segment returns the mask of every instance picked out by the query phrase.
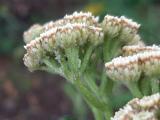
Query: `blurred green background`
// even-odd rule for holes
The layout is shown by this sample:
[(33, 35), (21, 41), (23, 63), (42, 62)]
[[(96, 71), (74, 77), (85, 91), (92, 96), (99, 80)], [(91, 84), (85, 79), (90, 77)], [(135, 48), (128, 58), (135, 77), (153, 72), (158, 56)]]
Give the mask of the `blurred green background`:
[[(64, 79), (58, 76), (54, 76), (47, 73), (37, 71), (39, 72), (30, 73), (27, 69), (23, 64), (23, 56), (25, 52), (23, 45), (24, 45), (23, 38), (23, 32), (30, 27), (33, 23), (38, 23), (42, 24), (51, 20), (55, 20), (61, 18), (66, 14), (70, 14), (78, 10), (89, 11), (98, 16), (102, 19), (106, 14), (118, 15), (119, 16), (123, 15), (127, 17), (131, 18), (141, 24), (140, 33), (142, 37), (146, 44), (160, 44), (160, 0), (0, 0), (0, 120), (68, 120), (83, 120), (87, 119), (92, 120), (92, 116), (85, 106), (84, 102), (81, 100), (80, 96), (75, 93), (74, 89), (70, 85), (66, 84)], [(115, 110), (122, 106), (125, 102), (131, 98), (129, 93), (127, 93), (117, 101), (113, 99), (113, 106), (115, 106)]]

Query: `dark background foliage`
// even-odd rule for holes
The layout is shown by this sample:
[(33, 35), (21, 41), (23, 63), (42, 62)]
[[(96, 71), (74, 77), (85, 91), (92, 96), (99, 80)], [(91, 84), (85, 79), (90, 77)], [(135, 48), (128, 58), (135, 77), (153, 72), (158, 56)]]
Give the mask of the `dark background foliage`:
[[(71, 101), (71, 95), (69, 99), (63, 91), (65, 89), (69, 90), (68, 86), (64, 86), (65, 81), (60, 77), (51, 75), (47, 73), (37, 71), (39, 72), (30, 73), (24, 65), (22, 60), (24, 52), (23, 32), (30, 27), (33, 23), (40, 23), (42, 24), (50, 20), (54, 20), (58, 19), (62, 17), (66, 14), (70, 14), (76, 10), (91, 11), (95, 15), (99, 15), (102, 20), (105, 14), (124, 15), (140, 23), (141, 25), (140, 33), (146, 44), (158, 44), (160, 40), (160, 21), (160, 0), (86, 0), (20, 0), (0, 0), (0, 120), (43, 120), (72, 119), (77, 119), (81, 116), (87, 116), (92, 119), (91, 115), (85, 115), (89, 112), (84, 113), (85, 108), (79, 107), (79, 111), (74, 112), (73, 107), (74, 106)], [(119, 107), (123, 104), (130, 98), (128, 94), (123, 97), (125, 99), (121, 104), (119, 101), (113, 100), (115, 109)]]

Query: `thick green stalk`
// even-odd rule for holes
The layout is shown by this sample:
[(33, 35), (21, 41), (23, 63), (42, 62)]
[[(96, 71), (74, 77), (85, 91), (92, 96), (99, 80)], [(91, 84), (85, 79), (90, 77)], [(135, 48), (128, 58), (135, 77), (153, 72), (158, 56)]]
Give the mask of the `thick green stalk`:
[(78, 89), (85, 99), (87, 99), (88, 102), (93, 106), (98, 109), (102, 111), (106, 111), (106, 106), (105, 108), (106, 104), (105, 103), (100, 101), (93, 93), (92, 95), (92, 92), (88, 90), (88, 88), (84, 85), (80, 79), (78, 79), (74, 81), (74, 84)]
[(104, 120), (103, 112), (98, 110), (99, 109), (97, 109), (93, 107), (91, 108), (94, 116), (95, 120)]

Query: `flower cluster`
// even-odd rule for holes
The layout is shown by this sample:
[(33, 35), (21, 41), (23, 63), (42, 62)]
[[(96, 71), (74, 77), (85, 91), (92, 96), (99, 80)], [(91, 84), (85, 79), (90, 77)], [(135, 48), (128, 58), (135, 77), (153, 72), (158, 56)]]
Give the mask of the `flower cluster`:
[(119, 111), (115, 113), (115, 116), (110, 120), (158, 120), (158, 117), (156, 115), (160, 108), (160, 94), (158, 93), (156, 94), (154, 94), (150, 96), (144, 97), (141, 99), (136, 98), (132, 100), (125, 106), (124, 107), (124, 108), (119, 110)]
[(136, 79), (136, 82), (139, 78), (141, 73), (141, 69), (139, 68), (138, 61), (138, 56), (136, 55), (133, 56), (123, 57), (114, 58), (112, 61), (105, 64), (106, 70), (108, 77), (109, 77), (114, 80), (117, 81), (115, 80), (122, 81), (135, 81)]
[(160, 48), (157, 46), (148, 46), (144, 47), (140, 46), (127, 46), (123, 48), (123, 51), (128, 55), (129, 53), (129, 56), (114, 58), (112, 61), (105, 64), (107, 74), (110, 78), (114, 80), (127, 81), (137, 81), (142, 73), (146, 75), (147, 76), (154, 76), (160, 73), (159, 70), (160, 72), (160, 50), (159, 52)]
[(107, 37), (112, 38), (118, 37), (116, 38), (123, 43), (128, 44), (140, 44), (138, 43), (144, 44), (140, 42), (141, 40), (140, 36), (137, 33), (140, 26), (140, 24), (138, 24), (130, 19), (127, 19), (127, 18), (123, 16), (119, 17), (115, 17), (110, 15), (106, 15), (101, 25)]
[[(43, 25), (36, 24), (29, 28), (24, 34), (24, 40), (26, 44), (24, 47), (27, 52), (24, 56), (24, 64), (28, 67), (30, 71), (39, 70), (45, 70), (45, 71), (58, 74), (64, 77), (76, 87), (85, 99), (91, 108), (96, 108), (97, 114), (94, 110), (95, 115), (104, 112), (100, 118), (110, 119), (112, 110), (110, 110), (108, 102), (110, 98), (106, 96), (106, 89), (109, 93), (108, 87), (112, 89), (114, 82), (108, 80), (121, 81), (126, 84), (133, 95), (140, 98), (144, 95), (149, 95), (152, 88), (152, 92), (157, 94), (140, 99), (136, 98), (129, 102), (125, 107), (115, 114), (112, 120), (159, 120), (156, 116), (158, 109), (160, 109), (160, 94), (158, 94), (159, 86), (157, 83), (157, 77), (160, 73), (160, 47), (155, 45), (151, 46), (145, 46), (138, 33), (140, 25), (130, 19), (123, 16), (117, 17), (106, 15), (103, 21), (99, 23), (98, 17), (93, 16), (91, 13), (75, 12), (73, 14), (64, 16), (63, 18), (56, 21), (52, 21), (48, 22)], [(105, 63), (105, 69), (107, 74), (106, 78), (104, 70), (100, 70), (96, 67), (111, 59), (112, 59), (110, 62)], [(113, 59), (114, 57), (119, 55), (122, 51), (122, 56)], [(97, 85), (97, 79), (101, 78), (100, 84)], [(151, 79), (151, 81), (144, 81), (145, 77)]]
[[(96, 27), (98, 20), (98, 19), (92, 16), (91, 13), (84, 13), (80, 12), (80, 13), (75, 12), (73, 15), (66, 16), (62, 19), (59, 20), (55, 22), (46, 23), (44, 26), (36, 25), (35, 25), (29, 29), (29, 30), (24, 33), (24, 37), (27, 44), (24, 48), (28, 51), (27, 52), (24, 57), (24, 64), (32, 71), (37, 69), (43, 64), (42, 61), (45, 57), (49, 57), (49, 55), (55, 56), (56, 59), (60, 56), (56, 53), (59, 53), (65, 49), (70, 47), (77, 46), (75, 47), (82, 46), (87, 43), (89, 43), (94, 46), (98, 45), (98, 44), (102, 43), (103, 39), (103, 32), (101, 28), (100, 27)], [(32, 37), (28, 39), (27, 36), (31, 36)], [(31, 38), (35, 38), (32, 40)]]

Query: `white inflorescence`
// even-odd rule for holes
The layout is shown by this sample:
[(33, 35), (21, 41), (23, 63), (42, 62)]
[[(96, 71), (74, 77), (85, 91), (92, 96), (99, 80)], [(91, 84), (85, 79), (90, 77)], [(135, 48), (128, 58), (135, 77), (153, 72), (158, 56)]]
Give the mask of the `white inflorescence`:
[(114, 58), (112, 61), (105, 64), (107, 76), (108, 75), (111, 79), (119, 81), (133, 81), (131, 80), (137, 81), (141, 74), (142, 73), (143, 73), (148, 76), (152, 76), (156, 75), (160, 73), (160, 51), (150, 51), (146, 52), (135, 54), (131, 56), (123, 57)]
[[(79, 23), (71, 24), (70, 23), (63, 26), (55, 27), (39, 35), (41, 36), (37, 38), (26, 45), (25, 48), (27, 50), (27, 54), (24, 57), (24, 62), (27, 67), (31, 70), (33, 70), (37, 68), (37, 66), (39, 66), (42, 59), (45, 55), (46, 52), (48, 52), (52, 54), (54, 54), (55, 51), (59, 49), (64, 49), (73, 46), (80, 46), (86, 43), (86, 42), (90, 42), (92, 45), (96, 45), (102, 42), (103, 40), (103, 34), (102, 29), (97, 27), (92, 26), (88, 26), (85, 24), (81, 24)], [(28, 61), (29, 60), (31, 61)]]
[(144, 97), (141, 99), (136, 98), (132, 100), (125, 106), (117, 112), (116, 112), (114, 117), (110, 119), (113, 120), (158, 120), (157, 115), (156, 117), (156, 113), (159, 109), (160, 111), (160, 94), (158, 93), (153, 95), (145, 97)]
[(119, 17), (115, 17), (110, 15), (106, 15), (101, 25), (102, 25), (102, 27), (106, 35), (110, 37), (116, 37), (118, 36), (117, 40), (118, 38), (119, 40), (128, 44), (137, 44), (141, 39), (139, 35), (137, 33), (140, 26), (140, 24), (138, 24), (130, 19), (127, 18), (123, 16)]
[(151, 46), (147, 46), (137, 45), (132, 45), (130, 46), (124, 46), (122, 49), (124, 55), (131, 55), (142, 52), (151, 51), (160, 51), (160, 47), (155, 45)]

